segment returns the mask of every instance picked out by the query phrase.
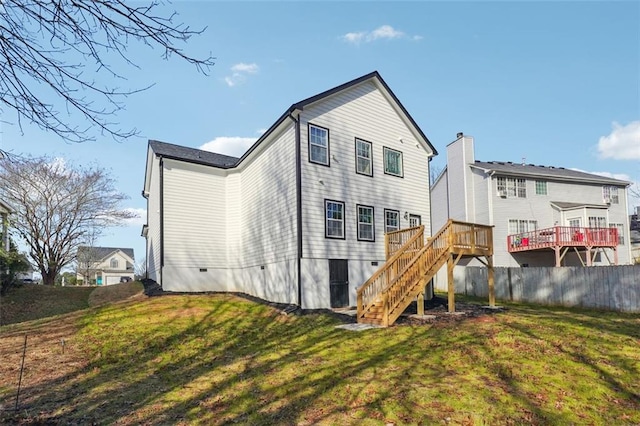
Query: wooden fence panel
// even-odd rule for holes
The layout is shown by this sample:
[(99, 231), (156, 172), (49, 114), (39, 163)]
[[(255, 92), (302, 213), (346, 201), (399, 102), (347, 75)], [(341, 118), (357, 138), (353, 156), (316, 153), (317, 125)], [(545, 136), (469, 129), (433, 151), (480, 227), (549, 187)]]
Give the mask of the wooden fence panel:
[[(497, 300), (507, 300), (528, 302), (549, 305), (577, 306), (627, 312), (640, 312), (640, 265), (625, 265), (623, 266), (574, 267), (557, 267), (495, 268), (495, 292)], [(488, 294), (487, 270), (483, 267), (463, 267), (464, 274), (456, 274), (456, 291), (458, 292), (485, 298)]]

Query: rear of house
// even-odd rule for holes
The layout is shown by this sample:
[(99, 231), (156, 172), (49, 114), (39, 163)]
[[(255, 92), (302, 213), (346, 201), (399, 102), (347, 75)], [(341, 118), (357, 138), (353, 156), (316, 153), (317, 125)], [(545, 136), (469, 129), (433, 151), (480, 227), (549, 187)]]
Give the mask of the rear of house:
[(380, 76), (374, 72), (292, 105), (240, 159), (155, 141), (149, 143), (144, 194), (148, 203), (148, 218), (142, 232), (147, 241), (148, 274), (168, 291), (227, 291), (242, 292), (277, 302), (297, 304), (306, 308), (323, 308), (355, 305), (356, 289), (385, 261), (384, 232), (423, 223), (430, 231), (429, 160), (437, 152)]

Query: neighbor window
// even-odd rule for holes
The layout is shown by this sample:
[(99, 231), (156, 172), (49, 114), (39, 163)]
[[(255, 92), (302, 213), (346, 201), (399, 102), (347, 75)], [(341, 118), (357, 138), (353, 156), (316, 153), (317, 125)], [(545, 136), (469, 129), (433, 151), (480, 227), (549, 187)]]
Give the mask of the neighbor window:
[(384, 214), (385, 212), (385, 233), (396, 231), (400, 229), (399, 222), (399, 211), (393, 210), (389, 210), (385, 209)]
[(403, 169), (402, 152), (398, 151), (385, 147), (383, 148), (384, 160), (384, 173), (396, 176), (403, 177)]
[(624, 245), (624, 224), (620, 223), (611, 223), (610, 226), (611, 228), (615, 228), (617, 229), (618, 237), (618, 245)]
[(309, 124), (308, 138), (309, 140), (309, 161), (315, 163), (329, 166), (329, 130), (318, 126)]
[(509, 227), (509, 235), (517, 234), (522, 233), (529, 232), (537, 230), (538, 226), (536, 220), (528, 220), (510, 219), (508, 223)]
[(110, 261), (110, 267), (113, 268), (118, 268), (119, 263), (118, 260), (119, 259), (113, 258)]
[(337, 238), (344, 239), (345, 235), (344, 210), (344, 202), (325, 200), (325, 236), (328, 238)]
[(497, 189), (498, 195), (502, 197), (515, 198), (526, 198), (526, 180), (524, 179), (509, 178), (501, 177), (497, 177)]
[(374, 224), (374, 208), (370, 206), (357, 205), (357, 239), (360, 241), (375, 241)]
[(619, 204), (619, 202), (618, 187), (610, 186), (604, 186), (603, 189), (603, 200), (608, 203), (615, 204)]
[(372, 163), (372, 143), (359, 139), (355, 139), (356, 159), (356, 172), (359, 174), (363, 174), (369, 176), (373, 176)]
[(606, 224), (606, 217), (588, 217), (588, 227), (593, 228), (603, 228), (607, 227)]
[(535, 181), (536, 196), (537, 195), (547, 195), (547, 182), (545, 181)]

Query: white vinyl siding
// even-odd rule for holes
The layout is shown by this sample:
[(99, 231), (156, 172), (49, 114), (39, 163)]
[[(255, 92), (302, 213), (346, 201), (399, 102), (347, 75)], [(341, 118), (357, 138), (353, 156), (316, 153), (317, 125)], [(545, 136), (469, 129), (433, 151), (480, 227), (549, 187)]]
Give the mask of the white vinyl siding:
[(161, 241), (160, 200), (161, 196), (160, 191), (160, 162), (151, 151), (147, 154), (152, 157), (147, 165), (150, 169), (149, 178), (149, 193), (147, 201), (147, 223), (148, 227), (146, 253), (148, 277), (161, 284)]
[[(353, 260), (385, 261), (384, 239), (378, 238), (374, 244), (363, 244), (357, 241), (357, 228), (356, 205), (372, 206), (375, 212), (382, 212), (390, 207), (401, 212), (408, 211), (422, 216), (424, 225), (429, 233), (429, 157), (423, 147), (382, 93), (373, 83), (363, 83), (316, 103), (305, 107), (300, 116), (302, 130), (307, 128), (307, 122), (330, 129), (331, 167), (318, 167), (306, 161), (301, 161), (303, 248), (303, 258), (326, 259), (349, 259), (350, 265)], [(325, 239), (325, 209), (324, 200), (337, 200), (345, 202), (345, 239)], [(371, 142), (374, 174), (372, 178), (355, 173), (356, 155), (353, 143), (355, 138)], [(404, 179), (382, 173), (376, 173), (376, 168), (383, 167), (383, 146), (403, 153)], [(301, 157), (306, 160), (308, 153), (307, 132), (301, 132)], [(374, 227), (379, 230), (385, 227), (384, 214), (376, 214)], [(409, 227), (408, 219), (399, 217), (399, 228)]]
[(164, 158), (164, 266), (198, 268), (226, 268), (226, 196), (224, 172), (214, 168)]

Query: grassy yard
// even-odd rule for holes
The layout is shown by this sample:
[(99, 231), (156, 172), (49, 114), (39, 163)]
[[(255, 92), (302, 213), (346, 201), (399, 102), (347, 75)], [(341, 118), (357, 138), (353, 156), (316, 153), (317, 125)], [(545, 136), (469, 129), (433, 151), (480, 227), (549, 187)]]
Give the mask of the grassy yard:
[[(325, 313), (286, 317), (270, 307), (230, 295), (178, 295), (104, 304), (43, 321), (27, 322), (1, 327), (0, 402), (0, 423), (121, 424), (372, 424), (460, 424), (464, 425), (507, 424), (640, 424), (640, 315), (627, 315), (510, 304), (503, 313), (416, 325), (408, 324), (357, 332), (335, 329), (341, 320)], [(25, 333), (29, 339), (19, 411), (7, 410), (13, 406)]]

